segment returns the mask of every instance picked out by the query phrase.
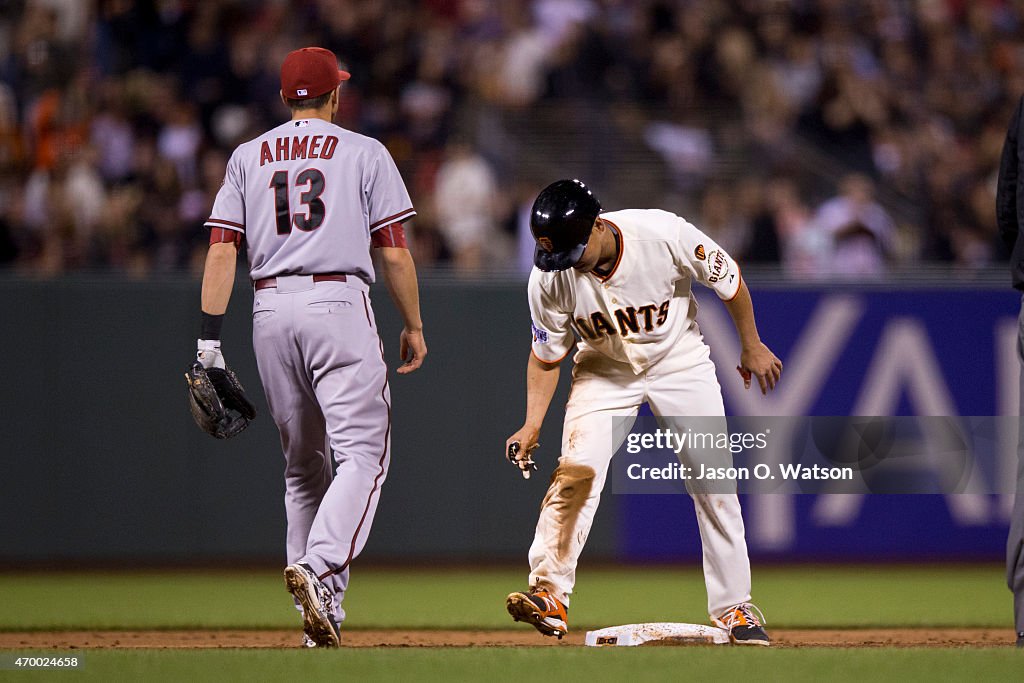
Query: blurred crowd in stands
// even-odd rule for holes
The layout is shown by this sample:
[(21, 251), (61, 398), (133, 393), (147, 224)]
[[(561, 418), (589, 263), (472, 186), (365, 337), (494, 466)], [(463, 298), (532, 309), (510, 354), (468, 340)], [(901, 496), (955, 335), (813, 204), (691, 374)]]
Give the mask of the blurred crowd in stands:
[[(592, 116), (565, 125), (584, 127), (599, 119), (591, 145), (599, 150), (605, 136), (636, 140), (662, 168), (660, 187), (648, 188), (650, 206), (676, 209), (745, 262), (780, 263), (791, 275), (874, 277), (895, 266), (938, 260), (972, 270), (1006, 258), (995, 235), (994, 184), (1005, 127), (1024, 88), (1024, 2), (1011, 0), (560, 0), (0, 0), (0, 265), (42, 275), (100, 267), (141, 274), (199, 268), (207, 236), (202, 228), (232, 148), (288, 117), (278, 98), (280, 62), (289, 49), (316, 43), (333, 49), (354, 77), (343, 88), (339, 125), (383, 140), (400, 166), (419, 213), (409, 229), (418, 263), (475, 271), (530, 263), (524, 211), (536, 190), (562, 175), (555, 146), (548, 174), (524, 175), (514, 160), (497, 153), (503, 113), (518, 115), (569, 103)], [(596, 191), (609, 202), (631, 178), (613, 168), (594, 173)], [(529, 133), (511, 145), (532, 145)], [(552, 144), (539, 130), (537, 145)]]

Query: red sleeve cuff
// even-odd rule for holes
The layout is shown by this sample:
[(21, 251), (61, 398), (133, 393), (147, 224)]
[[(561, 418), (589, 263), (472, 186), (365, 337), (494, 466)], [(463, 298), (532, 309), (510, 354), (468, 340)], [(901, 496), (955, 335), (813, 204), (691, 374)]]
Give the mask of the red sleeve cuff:
[(226, 228), (211, 227), (209, 244), (226, 243), (234, 243), (237, 247), (241, 242), (243, 234), (239, 231)]
[(402, 223), (395, 223), (376, 230), (371, 234), (371, 245), (375, 248), (387, 247), (408, 248), (407, 241)]

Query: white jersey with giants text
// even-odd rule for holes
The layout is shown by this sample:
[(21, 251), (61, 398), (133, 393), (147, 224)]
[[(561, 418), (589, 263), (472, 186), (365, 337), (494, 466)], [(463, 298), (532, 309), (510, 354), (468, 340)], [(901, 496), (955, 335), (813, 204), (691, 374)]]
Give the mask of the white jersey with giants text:
[(380, 142), (319, 119), (291, 120), (236, 148), (228, 163), (224, 181), (205, 226), (242, 231), (247, 247), (252, 280), (291, 274), (347, 273), (355, 275), (369, 283), (375, 279), (370, 254), (371, 232), (416, 215), (407, 190), (391, 156)]
[(673, 349), (687, 350), (703, 344), (695, 320), (697, 305), (690, 292), (694, 280), (714, 290), (722, 300), (732, 300), (740, 288), (740, 273), (737, 264), (721, 247), (685, 219), (669, 212), (654, 210), (619, 210), (601, 214), (602, 219), (616, 228), (620, 236), (619, 257), (610, 274), (582, 273), (573, 268), (553, 273), (533, 269), (527, 288), (533, 324), (533, 353), (544, 362), (555, 362), (567, 356), (578, 336), (580, 351), (594, 350), (631, 366), (636, 374), (653, 366)]

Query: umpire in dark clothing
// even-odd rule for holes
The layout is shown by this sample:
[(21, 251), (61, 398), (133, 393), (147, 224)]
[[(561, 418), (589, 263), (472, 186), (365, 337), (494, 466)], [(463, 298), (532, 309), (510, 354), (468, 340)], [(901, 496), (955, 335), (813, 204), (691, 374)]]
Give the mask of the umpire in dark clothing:
[[(1024, 292), (1024, 238), (1021, 227), (1024, 223), (1024, 135), (1022, 113), (1023, 97), (1016, 109), (1008, 129), (1002, 153), (997, 189), (997, 221), (1000, 234), (1012, 253), (1010, 259), (1013, 287)], [(1018, 464), (1016, 493), (1007, 545), (1007, 582), (1014, 595), (1015, 628), (1017, 633), (1017, 647), (1024, 647), (1024, 429), (1018, 422)], [(1024, 365), (1024, 297), (1022, 302), (1017, 349), (1019, 361)], [(1020, 379), (1020, 412), (1024, 416), (1024, 372)]]

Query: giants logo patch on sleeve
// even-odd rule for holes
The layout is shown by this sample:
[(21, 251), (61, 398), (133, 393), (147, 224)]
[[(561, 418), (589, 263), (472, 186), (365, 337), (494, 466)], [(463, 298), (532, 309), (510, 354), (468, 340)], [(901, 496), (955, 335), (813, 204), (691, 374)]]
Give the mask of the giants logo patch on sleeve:
[(728, 259), (722, 250), (714, 250), (708, 254), (706, 266), (708, 273), (708, 282), (713, 283), (717, 282), (725, 277), (729, 271), (729, 266)]
[(534, 343), (543, 344), (547, 344), (549, 341), (549, 336), (547, 331), (538, 327), (535, 323), (531, 322), (531, 325)]

